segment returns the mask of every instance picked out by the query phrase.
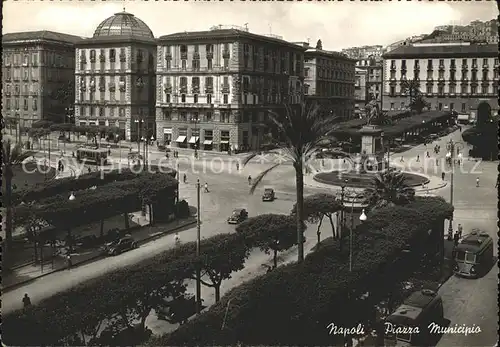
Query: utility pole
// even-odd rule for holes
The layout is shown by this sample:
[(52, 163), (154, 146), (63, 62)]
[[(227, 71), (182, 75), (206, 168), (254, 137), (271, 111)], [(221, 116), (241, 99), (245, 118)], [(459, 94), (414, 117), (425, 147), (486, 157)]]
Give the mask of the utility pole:
[[(201, 236), (200, 225), (201, 225), (200, 220), (200, 182), (198, 178), (196, 186), (197, 190), (197, 234), (196, 247), (196, 251), (197, 261), (200, 257), (200, 240)], [(201, 310), (201, 272), (200, 265), (198, 262), (196, 270), (196, 309), (198, 315)]]

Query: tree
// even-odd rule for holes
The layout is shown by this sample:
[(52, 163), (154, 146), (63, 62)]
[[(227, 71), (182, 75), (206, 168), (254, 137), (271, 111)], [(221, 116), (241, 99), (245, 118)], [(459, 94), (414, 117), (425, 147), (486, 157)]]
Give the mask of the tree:
[(316, 49), (322, 50), (323, 49), (322, 44), (321, 38), (320, 40), (319, 38), (316, 45)]
[[(316, 104), (308, 109), (304, 102), (301, 106), (293, 107), (289, 105), (285, 105), (285, 113), (280, 115), (273, 111), (269, 111), (269, 117), (272, 123), (272, 126), (284, 141), (284, 145), (276, 142), (278, 148), (281, 155), (291, 160), (295, 169), (296, 183), (297, 208), (296, 219), (298, 254), (298, 261), (302, 262), (304, 258), (303, 239), (303, 224), (304, 174), (304, 170), (307, 166), (307, 161), (313, 157), (318, 151), (318, 145), (322, 142), (331, 138), (331, 134), (337, 127), (337, 117), (321, 116), (319, 113), (319, 108)], [(259, 174), (253, 182), (250, 192), (252, 194), (265, 176), (281, 163), (277, 163)], [(254, 153), (244, 159), (243, 166), (258, 154)]]
[(415, 78), (411, 80), (406, 80), (406, 79), (401, 82), (401, 93), (403, 94), (407, 94), (409, 98), (410, 104), (411, 106), (411, 103), (416, 96), (420, 94), (420, 81)]
[(258, 247), (267, 254), (273, 253), (274, 268), (277, 268), (277, 255), (279, 251), (286, 250), (297, 244), (295, 217), (294, 216), (275, 214), (265, 214), (250, 218), (246, 221), (240, 224), (237, 228), (237, 232), (241, 234), (245, 239), (247, 244), (253, 247)]
[(385, 171), (387, 172), (380, 173), (375, 177), (373, 179), (371, 187), (365, 189), (364, 194), (369, 209), (377, 209), (382, 207), (398, 205), (404, 205), (414, 200), (415, 196), (415, 190), (407, 185), (403, 173), (395, 171)]
[(426, 101), (421, 93), (417, 94), (417, 96), (416, 94), (410, 102), (410, 108), (420, 114), (421, 113), (423, 112), (424, 108), (428, 108), (430, 107), (430, 103)]
[(2, 178), (4, 182), (5, 191), (4, 194), (4, 202), (6, 211), (5, 232), (6, 239), (5, 242), (5, 246), (7, 253), (11, 249), (13, 225), (12, 194), (12, 180), (14, 176), (13, 168), (17, 165), (20, 165), (24, 160), (33, 155), (33, 152), (23, 151), (19, 144), (12, 146), (10, 139), (8, 139), (2, 142)]
[[(343, 209), (342, 208), (342, 204), (333, 194), (319, 193), (317, 194), (311, 195), (304, 198), (304, 218), (310, 223), (318, 223), (317, 230), (317, 242), (319, 246), (321, 240), (320, 238), (321, 232), (320, 230), (324, 217), (328, 217), (332, 230), (334, 239), (338, 236), (335, 230), (333, 218), (333, 214)], [(296, 212), (296, 203), (291, 211), (293, 216)]]

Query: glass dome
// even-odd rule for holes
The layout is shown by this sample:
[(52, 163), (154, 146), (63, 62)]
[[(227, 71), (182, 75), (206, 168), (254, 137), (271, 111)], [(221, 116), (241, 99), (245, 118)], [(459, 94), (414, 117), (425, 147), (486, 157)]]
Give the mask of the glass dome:
[(119, 36), (129, 36), (143, 38), (154, 38), (153, 34), (149, 27), (141, 20), (136, 17), (132, 14), (125, 12), (120, 12), (111, 17), (108, 18), (102, 22), (96, 29), (93, 36), (94, 38), (98, 37)]

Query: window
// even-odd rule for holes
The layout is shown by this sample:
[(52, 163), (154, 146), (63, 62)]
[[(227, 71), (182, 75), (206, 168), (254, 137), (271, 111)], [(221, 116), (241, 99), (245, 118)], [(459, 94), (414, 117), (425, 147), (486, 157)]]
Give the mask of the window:
[(208, 104), (212, 104), (212, 96), (211, 94), (207, 94), (206, 99), (207, 97), (207, 102)]
[(138, 49), (137, 54), (137, 61), (139, 64), (142, 63), (143, 59), (143, 53), (141, 49)]
[(90, 53), (90, 60), (91, 62), (95, 62), (96, 58), (96, 52), (95, 50), (91, 50)]
[(486, 81), (488, 80), (488, 71), (483, 71), (482, 75), (482, 79)]
[(395, 94), (395, 88), (396, 87), (392, 86), (390, 88), (390, 96), (394, 96)]
[(466, 111), (466, 103), (462, 103), (461, 107), (461, 111), (464, 112)]
[(440, 95), (444, 94), (444, 88), (443, 86), (439, 86), (438, 89), (438, 94)]
[(221, 117), (220, 120), (222, 123), (229, 123), (229, 112), (227, 111), (221, 111), (220, 116)]
[(184, 103), (186, 102), (186, 95), (185, 94), (181, 94), (181, 102)]
[(194, 59), (192, 62), (192, 69), (195, 70), (199, 70), (200, 68), (200, 61), (198, 59)]
[(462, 66), (467, 67), (467, 59), (462, 59)]
[(194, 103), (198, 103), (198, 94), (194, 94), (193, 99), (194, 99)]
[(477, 94), (477, 86), (473, 85), (471, 87), (471, 94)]
[(170, 103), (171, 101), (171, 95), (170, 94), (166, 94), (166, 103)]
[(483, 58), (483, 66), (486, 66), (484, 67), (488, 66), (488, 59), (487, 58)]
[(110, 111), (109, 114), (110, 117), (114, 117), (115, 116), (114, 113), (115, 109), (112, 107), (108, 110)]
[(461, 88), (461, 93), (463, 94), (467, 94), (467, 85), (462, 85)]
[(228, 104), (228, 94), (223, 94), (223, 104)]
[(23, 64), (24, 66), (28, 66), (29, 62), (29, 57), (26, 53), (23, 57)]
[(24, 108), (23, 106), (24, 110), (28, 110), (28, 99), (24, 99)]
[(9, 109), (11, 108), (11, 100), (10, 99), (6, 99), (6, 108)]
[(227, 69), (229, 68), (229, 60), (228, 58), (224, 58), (224, 68)]
[(478, 59), (474, 58), (472, 60), (472, 65), (473, 67), (477, 67), (477, 60)]
[(440, 110), (441, 111), (443, 107), (443, 105), (444, 104), (440, 103), (438, 105), (438, 110)]
[(166, 69), (169, 70), (171, 69), (171, 60), (166, 60)]
[[(212, 112), (206, 112), (205, 119), (208, 122), (212, 121), (213, 117), (213, 116)], [(206, 137), (206, 130), (205, 132), (205, 139)]]
[(187, 120), (187, 112), (180, 112), (180, 115), (179, 116), (181, 121), (182, 121), (186, 122)]
[(194, 51), (195, 53), (199, 53), (199, 45), (195, 44), (194, 47)]
[(454, 81), (456, 80), (455, 71), (450, 71), (450, 81)]
[(163, 120), (171, 120), (171, 115), (170, 111), (166, 108), (163, 108), (162, 110), (162, 114)]
[(114, 49), (110, 49), (109, 54), (110, 63), (111, 62), (115, 62), (116, 58), (116, 50)]
[(119, 117), (125, 117), (125, 108), (121, 107), (119, 109)]
[(309, 77), (309, 68), (305, 68), (307, 69), (304, 69), (304, 75), (305, 77)]
[(209, 53), (213, 53), (213, 45), (211, 44), (207, 44), (206, 47), (206, 52)]
[(104, 108), (102, 107), (98, 107), (99, 113), (99, 117), (104, 117), (105, 113), (104, 115)]
[(244, 93), (243, 98), (244, 96), (243, 100), (243, 104), (248, 104), (248, 94), (246, 93)]
[(395, 60), (391, 60), (391, 69), (395, 69), (396, 67), (396, 65)]
[(208, 70), (212, 70), (213, 68), (212, 63), (212, 59), (207, 59), (207, 68)]
[(405, 103), (403, 102), (401, 102), (400, 107), (402, 109), (404, 109), (405, 105)]
[(426, 87), (426, 91), (428, 94), (432, 94), (433, 89), (432, 85), (427, 85)]
[(449, 93), (451, 94), (455, 94), (456, 92), (456, 86), (454, 85), (450, 85), (449, 88)]
[(186, 68), (187, 64), (185, 59), (184, 59), (182, 60), (181, 61), (181, 67), (184, 71)]
[(432, 69), (433, 67), (432, 59), (428, 59), (427, 69), (428, 67), (428, 69)]
[(450, 62), (450, 68), (455, 68), (455, 59), (451, 59)]
[(393, 110), (394, 110), (394, 103), (390, 103), (390, 109)]

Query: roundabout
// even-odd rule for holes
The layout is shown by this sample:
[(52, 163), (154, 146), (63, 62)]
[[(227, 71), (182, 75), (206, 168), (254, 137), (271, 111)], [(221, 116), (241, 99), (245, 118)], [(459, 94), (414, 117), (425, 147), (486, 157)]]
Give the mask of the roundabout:
[[(320, 183), (335, 186), (341, 186), (345, 184), (345, 186), (355, 188), (367, 188), (373, 185), (373, 179), (377, 176), (378, 172), (374, 171), (361, 173), (353, 172), (347, 172), (340, 170), (334, 170), (332, 171), (319, 173), (313, 176), (313, 180)], [(422, 175), (402, 171), (401, 173), (405, 179), (405, 183), (410, 187), (416, 187), (428, 184), (429, 182), (429, 178)]]

